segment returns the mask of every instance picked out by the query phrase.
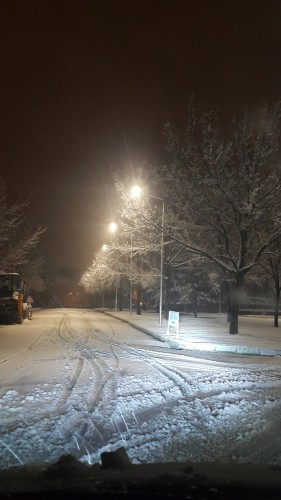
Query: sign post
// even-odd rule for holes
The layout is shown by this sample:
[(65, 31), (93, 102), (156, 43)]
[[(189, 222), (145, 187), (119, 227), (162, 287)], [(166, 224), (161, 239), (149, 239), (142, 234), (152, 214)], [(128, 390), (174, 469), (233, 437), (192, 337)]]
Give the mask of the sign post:
[(176, 334), (178, 337), (179, 333), (179, 312), (171, 311), (169, 311), (168, 323), (167, 334), (171, 333), (170, 332), (170, 327), (175, 328), (176, 330)]

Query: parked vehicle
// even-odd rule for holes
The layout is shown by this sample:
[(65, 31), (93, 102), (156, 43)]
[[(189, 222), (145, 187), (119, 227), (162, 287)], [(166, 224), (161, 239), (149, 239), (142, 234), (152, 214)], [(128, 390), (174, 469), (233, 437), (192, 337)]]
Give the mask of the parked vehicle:
[[(15, 322), (21, 324), (25, 318), (31, 319), (32, 314), (31, 297), (27, 297), (27, 289), (26, 284), (19, 273), (7, 273), (3, 274), (0, 274), (0, 315), (1, 319), (6, 319), (11, 322)], [(31, 299), (28, 303), (27, 299)]]

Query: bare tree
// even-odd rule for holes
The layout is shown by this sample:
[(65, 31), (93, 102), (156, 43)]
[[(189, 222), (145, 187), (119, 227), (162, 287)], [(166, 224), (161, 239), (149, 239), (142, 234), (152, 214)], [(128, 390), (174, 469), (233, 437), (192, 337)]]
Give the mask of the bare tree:
[[(148, 196), (144, 188), (141, 198), (134, 201), (121, 182), (117, 180), (116, 185), (121, 192), (123, 203), (120, 212), (119, 224), (124, 235), (131, 239), (132, 249), (121, 240), (119, 252), (132, 252), (134, 266), (138, 262), (140, 275), (134, 274), (134, 282), (143, 284), (146, 276), (150, 276), (149, 290), (156, 302), (159, 302), (160, 258), (161, 240), (157, 224), (162, 218), (162, 204), (155, 202), (155, 198)], [(164, 311), (167, 315), (170, 308), (180, 301), (192, 303), (196, 315), (198, 306), (213, 300), (213, 296), (218, 290), (217, 273), (210, 271), (210, 265), (200, 256), (192, 254), (166, 234), (163, 240), (164, 259), (163, 282)], [(171, 219), (169, 206), (165, 217)], [(143, 273), (145, 268), (147, 274)]]
[[(240, 121), (234, 121), (228, 139), (219, 124), (217, 111), (209, 112), (198, 118), (192, 102), (189, 107), (188, 122), (184, 135), (181, 139), (169, 124), (166, 130), (170, 159), (168, 163), (151, 172), (152, 186), (165, 201), (165, 221), (163, 227), (160, 215), (143, 196), (141, 200), (131, 200), (125, 209), (130, 211), (131, 221), (137, 213), (144, 226), (164, 234), (166, 239), (173, 240), (190, 252), (207, 259), (220, 268), (227, 278), (230, 288), (231, 310), (229, 334), (238, 334), (239, 299), (245, 275), (255, 266), (268, 247), (281, 236), (281, 215), (280, 206), (281, 184), (281, 166), (277, 155), (280, 113), (280, 104), (274, 105), (271, 110), (265, 105), (256, 121), (251, 122), (246, 110)], [(270, 234), (265, 230), (269, 223), (274, 223)]]
[(116, 279), (116, 275), (117, 269), (114, 269), (114, 263), (112, 257), (112, 252), (108, 251), (99, 251), (96, 255), (94, 260), (85, 273), (81, 276), (79, 284), (83, 286), (86, 290), (86, 291), (91, 293), (102, 292), (106, 288), (112, 287)]
[(274, 326), (277, 327), (279, 326), (279, 310), (281, 291), (281, 241), (278, 240), (272, 243), (268, 249), (263, 255), (259, 262), (260, 268), (262, 272), (262, 276), (259, 276), (260, 280), (265, 278), (267, 275), (273, 283), (275, 294), (274, 317)]
[(38, 245), (41, 234), (46, 230), (42, 228), (35, 229), (35, 231), (25, 228), (25, 216), (23, 210), (27, 204), (26, 202), (9, 205), (7, 198), (7, 192), (4, 181), (0, 179), (0, 272), (8, 272), (15, 271), (19, 266), (27, 263), (30, 255), (34, 248)]
[(27, 262), (17, 267), (17, 268), (24, 278), (27, 284), (28, 292), (32, 289), (37, 291), (35, 292), (41, 292), (45, 290), (45, 282), (43, 277), (44, 273), (44, 268), (45, 262), (37, 247), (30, 253), (30, 254)]
[(139, 245), (138, 241), (132, 239), (131, 234), (129, 240), (125, 232), (119, 235), (118, 240), (112, 242), (106, 246), (106, 250), (97, 252), (92, 264), (82, 276), (80, 282), (88, 292), (97, 293), (102, 293), (107, 289), (111, 289), (115, 288), (117, 283), (118, 291), (119, 310), (122, 309), (123, 288), (130, 285), (135, 288), (137, 293), (137, 310), (139, 315), (141, 312), (140, 306), (142, 291), (143, 288), (147, 288), (152, 286), (155, 279), (155, 274), (153, 271), (153, 264), (149, 263), (149, 259), (146, 253), (149, 247), (143, 244)]
[[(172, 181), (176, 196), (173, 222), (167, 219), (165, 229), (172, 237), (191, 251), (209, 259), (226, 272), (231, 283), (231, 317), (229, 334), (238, 334), (239, 298), (245, 275), (254, 267), (269, 245), (281, 236), (280, 213), (281, 173), (279, 159), (277, 155), (280, 111), (279, 104), (270, 109), (264, 108), (257, 122), (251, 123), (246, 111), (240, 122), (234, 122), (231, 140), (225, 141), (222, 130), (219, 125), (217, 112), (206, 114), (198, 119), (192, 105), (189, 110), (189, 122), (182, 142), (169, 125), (167, 129), (168, 142), (171, 158), (170, 164), (159, 169), (159, 174), (166, 184)], [(270, 220), (276, 222), (270, 235), (266, 229)]]

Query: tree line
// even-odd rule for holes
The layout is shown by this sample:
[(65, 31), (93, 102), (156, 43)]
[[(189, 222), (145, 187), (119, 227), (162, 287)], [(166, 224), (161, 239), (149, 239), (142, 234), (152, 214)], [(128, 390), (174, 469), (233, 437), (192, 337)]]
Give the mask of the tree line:
[(40, 238), (45, 229), (40, 227), (34, 230), (27, 222), (24, 210), (28, 204), (28, 201), (9, 203), (7, 189), (4, 180), (0, 178), (0, 273), (18, 272), (22, 274), (28, 284), (29, 289), (34, 287), (37, 291), (41, 291), (44, 287), (43, 281), (41, 276), (43, 263), (42, 257), (38, 249)]
[[(185, 129), (177, 132), (169, 122), (165, 128), (168, 155), (165, 164), (153, 166), (135, 174), (134, 182), (141, 186), (141, 196), (133, 198), (121, 171), (116, 177), (116, 186), (123, 201), (119, 216), (119, 235), (107, 253), (98, 253), (92, 265), (81, 278), (81, 282), (88, 290), (101, 289), (126, 276), (133, 283), (150, 289), (157, 303), (157, 282), (159, 285), (159, 260), (161, 235), (164, 254), (164, 279), (166, 310), (169, 305), (169, 292), (177, 292), (178, 300), (192, 302), (194, 309), (205, 300), (209, 301), (223, 283), (229, 306), (228, 314), (230, 334), (237, 334), (240, 302), (245, 282), (250, 281), (263, 283), (267, 277), (272, 280), (275, 291), (275, 326), (278, 326), (278, 312), (281, 286), (280, 281), (281, 193), (281, 170), (279, 146), (280, 130), (280, 104), (266, 105), (252, 117), (246, 109), (241, 118), (233, 120), (229, 127), (221, 126), (217, 109), (199, 115), (192, 99), (188, 105)], [(162, 215), (163, 202), (165, 207), (164, 219)]]

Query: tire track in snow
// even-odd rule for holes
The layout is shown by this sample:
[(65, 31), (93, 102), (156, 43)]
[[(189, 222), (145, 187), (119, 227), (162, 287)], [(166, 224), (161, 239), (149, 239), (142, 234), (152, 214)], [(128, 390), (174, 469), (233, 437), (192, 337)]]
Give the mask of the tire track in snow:
[[(100, 341), (109, 344), (116, 347), (130, 356), (131, 359), (136, 359), (144, 362), (148, 364), (158, 371), (172, 382), (180, 391), (184, 397), (188, 397), (191, 393), (187, 375), (179, 369), (175, 368), (168, 367), (163, 365), (166, 361), (166, 356), (162, 360), (160, 354), (150, 350), (148, 354), (144, 348), (140, 349), (117, 341), (112, 339), (109, 341), (106, 334), (100, 329), (98, 329), (93, 332), (95, 337)], [(122, 358), (122, 353), (117, 355)]]
[[(75, 348), (88, 362), (91, 366), (94, 373), (98, 372), (98, 375), (96, 375), (96, 383), (92, 385), (94, 390), (88, 402), (88, 407), (89, 411), (93, 411), (94, 407), (98, 404), (102, 396), (102, 392), (104, 388), (108, 382), (113, 376), (119, 363), (119, 361), (111, 347), (112, 354), (115, 358), (116, 365), (114, 369), (111, 368), (105, 360), (101, 358), (99, 350), (95, 346), (91, 346), (80, 339), (76, 332), (74, 332), (69, 323), (67, 326), (68, 332), (72, 333), (71, 334), (71, 341), (67, 337), (63, 337), (65, 341), (70, 342), (71, 346)], [(88, 325), (83, 317), (83, 323), (87, 331), (89, 331)], [(84, 335), (84, 329), (83, 332)]]
[[(86, 436), (95, 434), (95, 443), (97, 437), (103, 442), (103, 436), (99, 430), (97, 424), (94, 420), (93, 412), (99, 407), (99, 413), (103, 413), (103, 409), (108, 405), (107, 400), (111, 401), (111, 408), (116, 399), (115, 397), (116, 379), (116, 367), (120, 361), (115, 357), (116, 365), (113, 370), (101, 356), (97, 349), (93, 346), (89, 346), (84, 340), (87, 336), (84, 328), (88, 329), (84, 319), (82, 332), (83, 340), (80, 337), (80, 330), (71, 328), (71, 318), (65, 317), (60, 326), (58, 331), (59, 337), (85, 361), (86, 361), (92, 372), (92, 379), (87, 386), (87, 394), (85, 399), (87, 410), (87, 418), (84, 418), (80, 421), (73, 422), (73, 418), (67, 421), (63, 433), (67, 440), (73, 435), (73, 427), (75, 430), (75, 438), (78, 449), (78, 442), (85, 442)], [(68, 410), (66, 406), (72, 396), (73, 389), (76, 387), (75, 378), (69, 385), (69, 390), (65, 392), (64, 405), (66, 415)], [(84, 455), (86, 451), (76, 450), (72, 451), (78, 457)], [(64, 416), (62, 411), (60, 411), (62, 420)], [(114, 356), (113, 350), (112, 355)]]
[[(181, 359), (186, 358), (188, 372), (176, 368), (166, 366), (172, 362), (168, 353), (160, 353), (142, 348), (137, 348), (127, 344), (114, 341), (114, 345), (126, 352), (130, 359), (136, 359), (144, 361), (148, 363), (174, 383), (181, 391), (185, 397), (191, 396), (200, 399), (213, 397), (222, 393), (237, 391), (245, 389), (250, 390), (262, 390), (268, 386), (271, 388), (274, 386), (279, 388), (280, 384), (276, 379), (280, 379), (280, 370), (275, 367), (266, 367), (261, 371), (260, 366), (247, 366), (241, 365), (229, 368), (228, 363), (214, 361), (210, 363), (209, 361), (199, 361), (194, 363), (193, 358), (191, 365), (189, 357), (181, 353), (172, 355), (173, 360)], [(204, 372), (201, 380), (196, 377), (196, 387), (198, 383), (203, 383), (206, 376), (206, 372), (209, 372), (208, 377), (211, 383), (214, 373), (222, 382), (221, 386), (218, 390), (211, 389), (210, 392), (198, 391), (196, 393), (192, 390), (193, 380), (190, 380), (190, 370), (195, 370), (198, 372)], [(258, 382), (252, 382), (252, 374), (256, 372), (258, 377)], [(107, 343), (107, 340), (99, 336), (99, 340)], [(104, 335), (101, 329), (96, 331)], [(118, 356), (122, 357), (122, 353)], [(228, 386), (232, 383), (232, 387)], [(249, 378), (249, 383), (246, 379)]]
[(16, 353), (1, 360), (0, 361), (0, 365), (1, 365), (10, 361), (17, 357), (18, 357), (26, 353), (31, 350), (40, 346), (43, 341), (45, 336), (51, 331), (53, 331), (53, 327), (49, 327), (40, 334), (25, 348), (23, 350)]
[[(265, 389), (272, 391), (280, 389), (280, 369), (266, 367), (261, 371), (261, 366), (249, 366), (237, 365), (230, 368), (227, 363), (219, 362), (205, 363), (197, 362), (192, 366), (188, 363), (188, 372), (167, 366), (172, 361), (170, 356), (152, 351), (148, 353), (146, 349), (141, 349), (113, 340), (111, 344), (123, 351), (126, 358), (141, 360), (151, 365), (175, 385), (181, 392), (185, 402), (194, 406), (195, 400), (200, 414), (199, 421), (203, 419), (207, 424), (205, 432), (195, 423), (197, 419), (189, 426), (196, 431), (205, 433), (208, 440), (208, 427), (210, 420), (210, 407), (214, 415), (211, 419), (221, 412), (222, 398), (227, 400), (225, 404), (239, 408), (241, 401), (245, 403), (245, 418), (248, 419), (252, 411), (252, 400), (256, 400), (262, 405)], [(140, 423), (150, 421), (152, 425), (154, 420), (168, 411), (167, 406), (174, 407), (179, 398), (175, 397), (173, 401), (155, 404), (151, 399), (152, 405), (145, 409), (139, 409), (135, 411), (135, 415)], [(99, 329), (95, 334), (99, 341), (108, 342), (103, 331)], [(177, 357), (173, 353), (173, 360), (179, 359), (182, 364), (184, 357), (188, 362), (190, 357), (185, 356), (180, 353)], [(240, 412), (239, 409), (235, 421), (238, 429), (240, 421)], [(220, 387), (215, 389), (213, 379), (214, 373)], [(196, 382), (190, 374), (190, 369), (197, 372)], [(130, 395), (127, 393), (127, 401), (130, 402)], [(203, 386), (198, 391), (198, 383)], [(126, 432), (124, 424), (121, 431)], [(118, 356), (123, 357), (122, 351)], [(256, 379), (253, 383), (253, 375)], [(130, 403), (124, 406), (130, 407)]]
[[(188, 372), (169, 365), (173, 360), (166, 355), (154, 356), (150, 352), (116, 341), (113, 329), (105, 334), (95, 333), (100, 342), (107, 336), (108, 352), (90, 345), (92, 333), (83, 340), (84, 332), (79, 328), (72, 331), (66, 315), (65, 321), (61, 320), (62, 333), (68, 340), (63, 342), (77, 355), (68, 379), (65, 395), (65, 413), (52, 416), (46, 414), (46, 421), (38, 424), (38, 433), (45, 429), (48, 436), (47, 446), (52, 446), (53, 440), (57, 439), (62, 453), (72, 453), (79, 457), (86, 454), (86, 449), (98, 455), (104, 444), (101, 432), (108, 438), (106, 444), (112, 443), (122, 445), (127, 442), (131, 449), (135, 447), (137, 457), (146, 456), (150, 458), (150, 450), (162, 446), (171, 435), (173, 419), (182, 417), (177, 411), (181, 406), (185, 412), (190, 411), (191, 416), (185, 422), (184, 432), (188, 428), (194, 433), (188, 435), (188, 439), (194, 440), (194, 447), (200, 456), (200, 439), (205, 436), (211, 450), (218, 448), (219, 457), (227, 449), (236, 454), (236, 446), (230, 441), (236, 438), (236, 431), (240, 432), (239, 421), (245, 417), (247, 425), (252, 417), (253, 410), (242, 389), (248, 390), (249, 398), (259, 402), (258, 410), (263, 406), (262, 398), (266, 393), (266, 383), (268, 388), (267, 394), (273, 394), (270, 388), (274, 382), (278, 388), (279, 384), (276, 378), (280, 371), (271, 372), (264, 370), (254, 374), (254, 370), (221, 367), (207, 368), (200, 365), (188, 367)], [(131, 380), (124, 378), (121, 394), (115, 396), (116, 386), (119, 382), (118, 371), (120, 361), (123, 357), (132, 360), (139, 360), (156, 369), (160, 368), (159, 372), (166, 380), (167, 393), (163, 390), (163, 403), (157, 403), (157, 394), (163, 386), (162, 381), (155, 384), (154, 393), (149, 396), (149, 389), (153, 386), (135, 375), (135, 388), (140, 387), (138, 399), (144, 398), (141, 408), (135, 411), (140, 426), (134, 424), (130, 397), (133, 401)], [(88, 385), (83, 384), (82, 376), (89, 367), (92, 371), (95, 381), (103, 377), (104, 385), (97, 388), (100, 392), (97, 401), (95, 390), (91, 393), (90, 408), (100, 407), (93, 417), (89, 411), (88, 416), (84, 418), (83, 413), (69, 411), (73, 400), (77, 395), (84, 404), (87, 396)], [(116, 432), (106, 435), (102, 423), (111, 408), (114, 413)], [(227, 399), (221, 400), (224, 395), (234, 403), (233, 413), (226, 410)], [(31, 418), (21, 422), (21, 427), (32, 425), (32, 407), (29, 413)], [(184, 384), (187, 380), (188, 384), (182, 386), (184, 391), (192, 390), (190, 394), (177, 391), (178, 384)], [(43, 459), (52, 460), (59, 458), (48, 451)], [(115, 368), (105, 360), (109, 357), (115, 360)], [(79, 441), (80, 449), (75, 452), (75, 438)], [(114, 397), (113, 403), (105, 401), (108, 395)], [(181, 433), (180, 438), (184, 446), (186, 434)], [(232, 422), (227, 429), (223, 424), (223, 420)], [(241, 397), (246, 401), (244, 406), (238, 404)], [(210, 435), (210, 424), (214, 428), (216, 433)], [(116, 405), (116, 401), (123, 413), (125, 422)], [(170, 381), (175, 389), (169, 394)], [(251, 439), (245, 437), (245, 449)], [(85, 387), (85, 395), (81, 391), (82, 383)], [(240, 444), (237, 443), (237, 456), (240, 451)], [(147, 455), (143, 454), (144, 447), (149, 450)], [(206, 412), (215, 410), (216, 416)], [(111, 375), (108, 381), (104, 380), (106, 375)], [(164, 427), (168, 427), (166, 433), (161, 432)], [(42, 419), (42, 414), (37, 418), (37, 422)], [(179, 455), (186, 460), (186, 454)], [(140, 358), (140, 353), (145, 354), (144, 358)], [(224, 389), (228, 386), (230, 394)], [(216, 391), (211, 391), (219, 384)], [(91, 389), (93, 383), (89, 381)], [(259, 396), (256, 391), (261, 391)]]
[(84, 363), (84, 359), (80, 357), (77, 360), (76, 365), (69, 378), (69, 379), (65, 385), (64, 389), (54, 409), (54, 414), (57, 415), (61, 414), (65, 411), (65, 407), (68, 400), (70, 396), (78, 381), (82, 371)]

